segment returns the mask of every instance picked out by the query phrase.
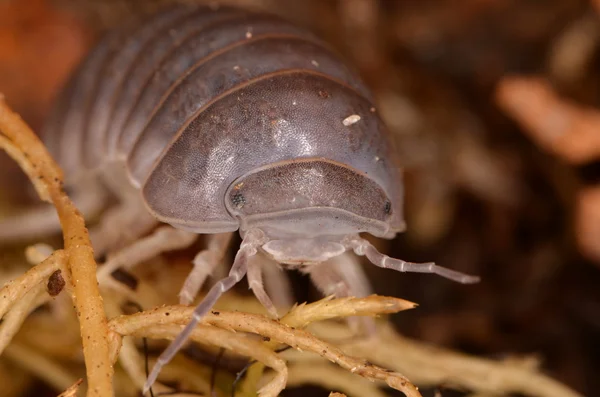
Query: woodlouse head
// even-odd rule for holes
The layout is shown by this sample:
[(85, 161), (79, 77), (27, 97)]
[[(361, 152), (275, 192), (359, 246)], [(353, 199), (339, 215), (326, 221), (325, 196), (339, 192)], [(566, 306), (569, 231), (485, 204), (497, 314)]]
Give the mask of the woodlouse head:
[(365, 232), (378, 236), (384, 236), (390, 232), (390, 223), (394, 213), (391, 200), (381, 186), (366, 174), (341, 163), (322, 158), (310, 158), (284, 161), (257, 168), (237, 179), (229, 188), (226, 195), (226, 206), (231, 216), (239, 220), (241, 234), (250, 229), (260, 229), (269, 241), (261, 248), (279, 263), (295, 265), (323, 262), (332, 257), (340, 255), (348, 249), (341, 242), (347, 236)]

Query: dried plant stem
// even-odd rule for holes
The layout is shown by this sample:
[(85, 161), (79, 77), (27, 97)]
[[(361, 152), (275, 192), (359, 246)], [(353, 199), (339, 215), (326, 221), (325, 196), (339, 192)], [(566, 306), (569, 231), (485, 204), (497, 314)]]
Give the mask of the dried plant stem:
[[(357, 355), (395, 370), (404, 372), (414, 382), (421, 385), (456, 385), (476, 392), (497, 395), (518, 394), (541, 397), (581, 397), (580, 394), (557, 381), (545, 375), (528, 365), (479, 358), (440, 348), (402, 337), (388, 324), (380, 323), (378, 329), (378, 339), (346, 345), (345, 350), (352, 354)], [(341, 337), (348, 333), (344, 327), (337, 324), (314, 324), (318, 329), (317, 336), (328, 338)], [(292, 362), (300, 357), (289, 357), (295, 352), (286, 352), (286, 357)]]
[(3, 98), (0, 98), (0, 145), (20, 166), (31, 180), (42, 200), (53, 203), (57, 210), (63, 232), (65, 251), (68, 256), (68, 261), (73, 287), (73, 298), (79, 319), (88, 383), (88, 397), (106, 397), (113, 396), (112, 382), (113, 370), (109, 357), (107, 320), (104, 311), (102, 299), (100, 295), (96, 273), (97, 266), (93, 256), (93, 251), (83, 217), (64, 192), (62, 185), (63, 177), (62, 172), (37, 137), (22, 119), (8, 107)]
[[(348, 356), (338, 348), (318, 339), (308, 332), (285, 325), (261, 315), (224, 311), (217, 314), (214, 312), (206, 316), (203, 323), (208, 324), (224, 329), (258, 334), (280, 343), (286, 344), (298, 350), (314, 352), (325, 358), (354, 373), (373, 381), (383, 381), (393, 388), (403, 392), (409, 397), (421, 396), (416, 387), (402, 375), (395, 372), (391, 372), (360, 359)], [(178, 306), (167, 306), (128, 316), (122, 316), (112, 319), (109, 324), (112, 330), (122, 335), (128, 335), (151, 325), (153, 328), (159, 325), (176, 324), (186, 324), (192, 316), (193, 308)]]
[(84, 380), (80, 379), (57, 397), (75, 397), (79, 388), (79, 387), (83, 381)]
[(405, 310), (412, 309), (418, 306), (416, 303), (397, 298), (372, 295), (365, 298), (348, 297), (348, 298), (333, 299), (333, 296), (328, 297), (311, 304), (302, 304), (295, 307), (279, 321), (282, 323), (294, 327), (304, 327), (311, 323), (336, 318), (341, 318), (355, 316), (367, 316), (377, 314), (390, 314)]
[(24, 295), (36, 286), (48, 279), (51, 274), (57, 270), (59, 270), (66, 261), (66, 256), (63, 250), (58, 250), (53, 253), (41, 263), (30, 270), (21, 276), (7, 283), (0, 291), (0, 319), (4, 316), (14, 303), (22, 299)]
[[(359, 298), (351, 297), (336, 299), (331, 296), (310, 304), (303, 304), (296, 306), (280, 320), (281, 323), (292, 327), (299, 327), (303, 328), (314, 322), (322, 321), (334, 318), (341, 318), (345, 317), (395, 313), (404, 310), (415, 308), (417, 304), (401, 299), (374, 295), (364, 298)], [(260, 365), (255, 365), (248, 370), (246, 379), (242, 386), (242, 390), (250, 390), (255, 389), (256, 382), (261, 378), (264, 368)], [(272, 342), (268, 345), (274, 350), (277, 346), (276, 342)]]
[(4, 351), (4, 355), (11, 361), (29, 372), (34, 374), (40, 379), (59, 390), (64, 390), (69, 388), (73, 383), (76, 377), (66, 369), (62, 367), (56, 362), (41, 354), (30, 347), (17, 343), (12, 342)]
[(289, 375), (288, 386), (296, 387), (306, 385), (318, 385), (326, 389), (344, 391), (349, 397), (360, 397), (364, 396), (375, 397), (386, 397), (387, 395), (378, 388), (377, 384), (369, 382), (337, 367), (325, 362), (312, 362), (295, 364), (289, 366)]
[[(259, 396), (272, 397), (276, 397), (284, 389), (287, 382), (287, 368), (285, 362), (272, 351), (261, 344), (260, 342), (251, 340), (247, 336), (239, 334), (234, 334), (229, 331), (216, 328), (211, 326), (202, 325), (194, 330), (191, 338), (198, 343), (211, 345), (225, 348), (259, 361), (271, 368), (276, 372), (275, 378), (259, 391)], [(181, 332), (182, 327), (176, 324), (168, 325), (154, 325), (138, 329), (128, 328), (130, 335), (138, 337), (146, 337), (156, 339), (173, 339), (177, 334)]]
[[(180, 384), (182, 389), (195, 390), (208, 396), (213, 397), (230, 397), (230, 393), (225, 393), (217, 388), (211, 392), (211, 386), (210, 379), (213, 369), (202, 365), (195, 361), (182, 356), (178, 356), (165, 367), (161, 373), (161, 378), (170, 383), (175, 383)], [(154, 364), (153, 360), (150, 360), (150, 366)], [(256, 391), (251, 396), (256, 397)], [(242, 394), (238, 397), (244, 397)], [(234, 382), (232, 377), (231, 382)], [(155, 394), (158, 394), (155, 389)]]
[(44, 290), (42, 285), (38, 284), (32, 288), (19, 300), (15, 303), (11, 309), (3, 318), (2, 324), (0, 326), (0, 354), (3, 352), (19, 329), (26, 318), (36, 306), (36, 301)]

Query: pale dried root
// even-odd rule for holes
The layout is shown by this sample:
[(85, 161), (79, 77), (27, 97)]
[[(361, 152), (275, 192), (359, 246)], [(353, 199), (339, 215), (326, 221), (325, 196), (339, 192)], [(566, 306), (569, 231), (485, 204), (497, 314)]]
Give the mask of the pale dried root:
[(333, 366), (328, 362), (318, 362), (296, 363), (289, 366), (289, 375), (288, 386), (317, 385), (329, 390), (340, 390), (350, 397), (360, 397), (364, 396), (375, 397), (386, 397), (387, 395), (379, 388), (377, 384), (355, 376), (353, 374), (343, 370), (339, 367)]
[[(213, 390), (210, 381), (213, 369), (207, 366), (203, 366), (195, 361), (182, 356), (178, 356), (167, 366), (161, 371), (161, 377), (165, 383), (176, 383), (180, 386), (182, 390), (193, 390), (207, 396), (216, 397), (230, 397), (230, 394), (217, 388)], [(155, 361), (150, 359), (149, 366), (153, 365)], [(234, 382), (234, 378), (230, 377), (230, 382)], [(160, 394), (155, 391), (155, 395)], [(253, 397), (257, 394), (254, 392)], [(241, 395), (238, 397), (246, 397)]]
[(57, 397), (76, 397), (79, 389), (79, 386), (83, 383), (83, 379), (80, 379), (62, 393)]
[[(355, 316), (373, 316), (379, 314), (395, 313), (404, 310), (415, 308), (417, 304), (401, 299), (372, 295), (365, 298), (356, 298), (352, 297), (335, 299), (332, 297), (327, 297), (311, 304), (303, 304), (294, 306), (290, 312), (280, 319), (280, 322), (290, 327), (298, 327), (303, 328), (307, 326), (311, 323), (336, 318), (341, 318)], [(257, 381), (261, 376), (264, 369), (261, 365), (255, 365), (248, 370), (248, 375), (242, 385), (242, 390), (253, 390)], [(276, 341), (273, 341), (268, 344), (272, 350), (276, 349), (277, 345)]]
[[(528, 361), (498, 361), (470, 356), (405, 338), (397, 333), (388, 323), (378, 323), (378, 338), (345, 345), (344, 350), (350, 354), (361, 357), (394, 370), (403, 372), (415, 383), (424, 386), (436, 386), (442, 384), (461, 388), (484, 394), (501, 395), (519, 394), (538, 397), (582, 397), (579, 393), (540, 372)], [(314, 333), (322, 338), (337, 338), (348, 336), (348, 329), (338, 324), (313, 324)], [(289, 361), (310, 360), (307, 356), (300, 357), (296, 352), (288, 351), (283, 354)]]
[(17, 343), (11, 343), (5, 350), (3, 355), (13, 363), (31, 373), (36, 375), (37, 378), (44, 380), (47, 384), (51, 385), (58, 390), (68, 390), (74, 382), (76, 378), (66, 369), (61, 366), (55, 361), (33, 349), (30, 347)]
[(3, 316), (3, 320), (0, 326), (0, 355), (11, 341), (29, 314), (40, 305), (47, 301), (49, 297), (44, 290), (44, 285), (38, 284), (32, 288), (20, 299), (15, 303), (7, 314)]
[[(260, 342), (251, 340), (247, 336), (239, 334), (234, 334), (229, 331), (210, 326), (204, 326), (200, 325), (193, 333), (191, 339), (199, 343), (222, 347), (260, 362), (272, 369), (276, 373), (275, 377), (258, 391), (258, 395), (262, 397), (277, 397), (287, 384), (288, 373), (288, 369), (285, 362), (274, 352), (266, 347)], [(143, 337), (173, 339), (181, 331), (181, 327), (177, 325), (163, 325), (161, 326), (154, 326), (134, 332), (132, 336)]]
[(63, 250), (53, 252), (50, 256), (21, 276), (5, 284), (0, 291), (0, 319), (4, 316), (10, 308), (32, 289), (48, 279), (53, 272), (60, 270), (66, 261), (66, 256)]
[(63, 174), (44, 146), (19, 115), (12, 111), (1, 96), (0, 101), (0, 145), (19, 165), (28, 176), (42, 200), (53, 203), (57, 210), (63, 232), (65, 251), (68, 257), (68, 268), (70, 275), (65, 275), (73, 284), (72, 295), (79, 319), (85, 361), (87, 371), (88, 389), (87, 396), (92, 397), (108, 397), (113, 396), (112, 384), (113, 370), (109, 357), (107, 320), (105, 315), (96, 277), (96, 265), (88, 233), (82, 216), (65, 193), (62, 186)]
[(303, 328), (311, 323), (336, 318), (340, 318), (356, 316), (372, 316), (378, 314), (387, 314), (396, 313), (405, 310), (416, 308), (417, 304), (402, 299), (375, 295), (364, 298), (359, 298), (351, 297), (335, 299), (331, 296), (310, 304), (301, 304), (296, 306), (279, 321), (284, 324), (294, 327), (299, 327)]
[[(267, 338), (274, 342), (286, 344), (298, 350), (314, 352), (353, 373), (372, 381), (383, 381), (389, 386), (404, 393), (409, 397), (421, 396), (417, 388), (402, 375), (396, 372), (391, 372), (363, 360), (348, 356), (338, 348), (318, 339), (308, 332), (276, 321), (261, 315), (223, 311), (211, 313), (204, 318), (203, 323), (227, 330), (257, 334)], [(113, 331), (121, 335), (133, 334), (143, 329), (154, 330), (157, 326), (186, 324), (192, 316), (193, 308), (178, 306), (168, 306), (126, 316), (122, 316), (111, 319), (109, 326)], [(388, 313), (393, 306), (400, 307), (411, 307), (415, 305), (398, 299), (401, 304), (391, 305), (389, 300), (396, 299), (372, 296), (364, 299), (351, 298), (345, 299), (346, 305), (331, 304), (343, 309), (342, 315), (355, 315), (362, 312), (366, 306), (373, 305), (374, 309), (379, 308), (379, 313)], [(309, 316), (299, 315), (303, 323), (310, 322), (311, 316), (317, 319), (333, 317), (333, 314), (323, 315), (308, 306), (303, 309)], [(327, 300), (312, 304), (326, 309), (329, 305)], [(373, 303), (378, 301), (384, 302), (378, 306)], [(272, 346), (268, 348), (262, 347), (271, 351)], [(369, 314), (379, 314), (375, 311)], [(197, 337), (203, 337), (201, 332)]]

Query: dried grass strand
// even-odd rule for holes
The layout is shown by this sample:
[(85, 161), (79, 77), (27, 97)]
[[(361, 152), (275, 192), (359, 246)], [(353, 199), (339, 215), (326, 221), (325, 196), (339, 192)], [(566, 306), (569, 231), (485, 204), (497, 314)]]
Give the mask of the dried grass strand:
[[(4, 351), (27, 317), (39, 304), (36, 304), (38, 299), (44, 292), (44, 286), (38, 283), (25, 294), (13, 305), (11, 309), (3, 318), (2, 324), (0, 326), (0, 355)], [(46, 300), (50, 297), (46, 294), (42, 300)]]
[(361, 378), (353, 376), (352, 374), (328, 363), (322, 362), (316, 362), (293, 364), (289, 366), (289, 375), (288, 386), (297, 387), (307, 385), (317, 385), (326, 389), (343, 391), (348, 397), (361, 397), (365, 396), (374, 397), (386, 397), (387, 394), (380, 390), (377, 384), (368, 382)]
[[(582, 397), (580, 394), (561, 383), (541, 373), (530, 365), (517, 364), (513, 361), (498, 361), (475, 357), (409, 339), (398, 334), (390, 324), (381, 323), (378, 327), (378, 338), (345, 346), (346, 351), (392, 369), (405, 373), (413, 382), (425, 386), (436, 386), (442, 384), (453, 385), (480, 393), (490, 393), (496, 395), (520, 394), (538, 397)], [(319, 331), (315, 333), (321, 337), (339, 337), (347, 332), (344, 327), (333, 323), (313, 325)], [(292, 362), (296, 357), (285, 356)]]
[[(372, 316), (380, 314), (388, 314), (410, 309), (415, 308), (417, 304), (398, 298), (373, 295), (362, 298), (350, 297), (335, 299), (331, 295), (313, 303), (296, 305), (279, 321), (283, 324), (293, 327), (299, 327), (303, 328), (314, 322), (353, 316)], [(264, 367), (256, 365), (249, 369), (246, 378), (242, 384), (242, 390), (253, 390), (257, 381), (261, 377)], [(269, 346), (273, 349), (277, 347), (277, 342), (269, 342)]]
[(4, 355), (15, 364), (33, 374), (58, 390), (65, 390), (72, 386), (76, 377), (65, 368), (61, 366), (54, 360), (52, 360), (30, 347), (17, 343), (12, 343), (4, 350)]
[(113, 397), (112, 383), (113, 369), (109, 358), (107, 321), (104, 311), (102, 299), (100, 295), (96, 273), (97, 266), (93, 256), (93, 251), (83, 217), (65, 193), (63, 189), (63, 172), (51, 157), (42, 143), (18, 114), (14, 113), (0, 95), (0, 145), (19, 165), (28, 176), (42, 200), (53, 203), (57, 211), (63, 232), (65, 251), (68, 256), (68, 261), (73, 287), (73, 298), (78, 315), (88, 382), (88, 397)]
[(19, 277), (5, 284), (0, 291), (0, 319), (8, 312), (12, 305), (22, 299), (24, 295), (44, 281), (54, 272), (62, 267), (66, 262), (66, 255), (62, 249), (54, 252), (47, 258)]
[(336, 299), (332, 296), (327, 297), (311, 304), (303, 304), (296, 306), (287, 314), (281, 318), (280, 322), (293, 327), (305, 327), (311, 323), (336, 318), (341, 318), (355, 316), (372, 316), (380, 314), (389, 314), (411, 309), (418, 307), (415, 303), (398, 298), (374, 295), (363, 298), (349, 297)]
[[(404, 393), (409, 397), (421, 396), (416, 387), (405, 377), (401, 373), (391, 372), (360, 359), (348, 356), (339, 348), (318, 339), (308, 332), (303, 330), (294, 328), (263, 316), (254, 314), (222, 311), (223, 312), (212, 312), (205, 317), (203, 323), (212, 325), (223, 329), (258, 334), (276, 341), (290, 346), (297, 350), (314, 352), (349, 371), (373, 381), (383, 381), (391, 387)], [(178, 306), (167, 306), (128, 316), (122, 316), (112, 319), (109, 324), (110, 329), (123, 335), (130, 334), (138, 329), (150, 326), (173, 324), (186, 324), (192, 316), (193, 308)]]
[[(288, 370), (285, 362), (272, 351), (259, 342), (252, 340), (246, 336), (241, 334), (234, 334), (229, 331), (210, 326), (201, 325), (192, 332), (191, 339), (198, 343), (211, 345), (225, 348), (234, 352), (254, 359), (264, 364), (273, 369), (276, 373), (275, 377), (262, 388), (258, 392), (259, 396), (263, 397), (276, 397), (284, 389), (287, 382), (288, 374)], [(165, 324), (161, 325), (154, 325), (134, 330), (129, 334), (136, 337), (146, 337), (156, 339), (173, 339), (181, 332), (182, 326), (175, 324), (170, 325)]]
[(80, 379), (57, 397), (76, 397), (79, 389), (79, 386), (83, 383), (83, 379)]

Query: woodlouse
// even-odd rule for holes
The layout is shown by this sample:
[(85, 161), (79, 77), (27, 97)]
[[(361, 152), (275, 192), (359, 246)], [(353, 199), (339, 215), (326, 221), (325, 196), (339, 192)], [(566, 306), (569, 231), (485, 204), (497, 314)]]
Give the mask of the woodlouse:
[[(67, 182), (88, 212), (103, 202), (105, 190), (119, 197), (120, 204), (93, 233), (95, 248), (100, 253), (122, 240), (141, 236), (159, 221), (173, 226), (157, 235), (162, 244), (147, 248), (143, 239), (132, 244), (140, 250), (138, 259), (191, 243), (197, 233), (210, 234), (208, 247), (194, 259), (194, 268), (182, 289), (181, 302), (190, 304), (206, 277), (219, 263), (234, 231), (239, 230), (243, 240), (228, 276), (216, 283), (196, 308), (193, 319), (160, 357), (145, 386), (151, 386), (160, 370), (181, 348), (191, 331), (222, 294), (248, 274), (248, 282), (259, 300), (275, 315), (274, 305), (263, 287), (262, 276), (272, 262), (307, 271), (321, 289), (340, 294), (359, 294), (365, 283), (359, 274), (350, 282), (345, 272), (357, 272), (350, 264), (340, 271), (339, 257), (347, 251), (366, 256), (374, 265), (406, 272), (434, 273), (465, 284), (479, 279), (428, 263), (421, 265), (387, 257), (358, 235), (363, 232), (387, 239), (404, 230), (402, 183), (398, 159), (390, 138), (373, 105), (371, 94), (359, 77), (316, 36), (277, 17), (231, 8), (179, 6), (166, 9), (144, 22), (110, 32), (85, 59), (65, 89), (44, 133), (45, 141), (66, 172)], [(114, 234), (115, 224), (122, 225), (117, 229), (130, 235)]]

